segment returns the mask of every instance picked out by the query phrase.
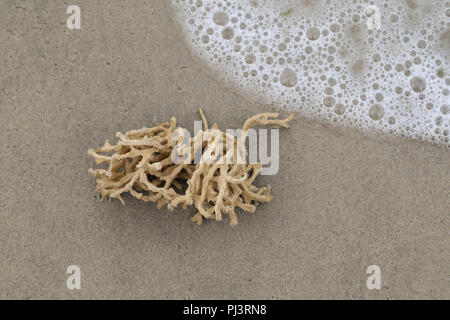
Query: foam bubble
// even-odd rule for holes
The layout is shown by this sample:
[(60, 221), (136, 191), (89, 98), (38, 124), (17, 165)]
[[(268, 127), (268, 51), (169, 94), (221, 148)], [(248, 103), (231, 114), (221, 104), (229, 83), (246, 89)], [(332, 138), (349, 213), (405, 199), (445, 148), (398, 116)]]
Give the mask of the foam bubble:
[(280, 76), (280, 82), (283, 86), (288, 87), (294, 87), (297, 83), (297, 76), (295, 72), (288, 68), (287, 68), (283, 70)]
[(233, 28), (229, 27), (222, 29), (222, 35), (223, 39), (229, 40), (233, 38), (234, 36), (234, 32)]
[(323, 101), (323, 104), (327, 107), (331, 107), (335, 105), (335, 101), (334, 97), (330, 96), (326, 96)]
[(320, 35), (320, 30), (316, 27), (312, 27), (307, 30), (306, 35), (309, 40), (315, 40), (319, 39)]
[(337, 115), (343, 115), (345, 112), (345, 106), (342, 104), (340, 103), (335, 106), (334, 111)]
[(378, 104), (373, 104), (369, 109), (369, 117), (373, 120), (377, 121), (382, 119), (385, 113), (385, 111), (384, 107)]
[(178, 21), (182, 26), (190, 45), (201, 58), (236, 86), (262, 101), (301, 112), (304, 116), (346, 126), (355, 126), (366, 131), (381, 131), (389, 134), (430, 141), (450, 146), (449, 138), (450, 120), (450, 79), (448, 73), (450, 61), (450, 24), (449, 18), (450, 1), (420, 0), (379, 0), (374, 3), (380, 10), (380, 29), (369, 29), (367, 10), (373, 2), (364, 0), (316, 0), (312, 1), (284, 0), (172, 0)]
[(229, 15), (221, 11), (218, 11), (213, 14), (213, 22), (218, 25), (223, 26), (224, 26), (228, 23), (229, 19)]
[(413, 90), (413, 91), (418, 92), (423, 92), (426, 88), (426, 80), (421, 77), (417, 76), (417, 77), (412, 78), (410, 83)]

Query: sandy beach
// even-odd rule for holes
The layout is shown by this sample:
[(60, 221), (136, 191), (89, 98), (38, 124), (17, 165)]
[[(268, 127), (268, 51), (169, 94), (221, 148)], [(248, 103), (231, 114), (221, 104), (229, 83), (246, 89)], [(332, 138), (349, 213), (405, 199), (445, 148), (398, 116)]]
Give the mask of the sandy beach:
[[(254, 214), (238, 212), (239, 224), (231, 229), (226, 222), (205, 221), (200, 227), (188, 221), (194, 211), (159, 209), (152, 205), (127, 196), (125, 207), (117, 200), (99, 201), (94, 190), (95, 180), (86, 172), (95, 164), (86, 150), (102, 145), (105, 139), (115, 140), (115, 132), (154, 126), (175, 116), (181, 126), (193, 131), (193, 122), (200, 119), (197, 109), (202, 107), (210, 123), (218, 122), (222, 128), (240, 128), (244, 120), (259, 112), (282, 110), (275, 105), (260, 105), (224, 81), (192, 54), (176, 21), (169, 1), (77, 1), (82, 13), (81, 30), (68, 30), (66, 25), (68, 1), (0, 1), (0, 82), (2, 187), (0, 193), (0, 299), (404, 299), (450, 299), (450, 239), (449, 234), (450, 192), (450, 150), (429, 143), (367, 135), (356, 129), (340, 128), (306, 119), (298, 113), (288, 129), (280, 130), (280, 168), (277, 175), (257, 177), (256, 185), (271, 184), (274, 201), (261, 205)], [(368, 290), (366, 268), (371, 265), (381, 267), (381, 290)], [(81, 290), (67, 290), (68, 265), (78, 265), (81, 271)]]

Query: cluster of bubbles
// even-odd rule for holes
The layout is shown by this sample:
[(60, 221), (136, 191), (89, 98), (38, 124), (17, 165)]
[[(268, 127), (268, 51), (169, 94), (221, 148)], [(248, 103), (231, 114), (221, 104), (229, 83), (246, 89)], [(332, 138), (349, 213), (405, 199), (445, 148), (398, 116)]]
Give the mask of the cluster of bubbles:
[(306, 116), (346, 126), (355, 126), (367, 131), (374, 130), (450, 146), (450, 0), (351, 0), (172, 0), (177, 17), (194, 51), (209, 64), (237, 86), (269, 103), (276, 103), (290, 110), (298, 111)]

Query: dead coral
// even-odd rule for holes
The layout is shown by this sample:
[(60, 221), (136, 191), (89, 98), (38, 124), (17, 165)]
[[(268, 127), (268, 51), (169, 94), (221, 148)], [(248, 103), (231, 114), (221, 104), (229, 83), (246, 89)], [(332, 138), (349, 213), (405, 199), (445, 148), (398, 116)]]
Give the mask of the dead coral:
[[(108, 164), (108, 169), (90, 169), (89, 173), (98, 179), (96, 189), (104, 197), (117, 198), (124, 204), (121, 194), (127, 192), (139, 199), (157, 203), (158, 208), (167, 204), (169, 210), (173, 210), (177, 205), (182, 204), (184, 209), (193, 204), (198, 211), (190, 220), (201, 225), (203, 218), (221, 220), (224, 213), (230, 216), (230, 226), (237, 225), (236, 206), (248, 212), (254, 212), (258, 204), (271, 201), (270, 186), (259, 187), (252, 184), (263, 167), (260, 163), (247, 164), (247, 154), (245, 142), (249, 129), (257, 125), (272, 125), (287, 127), (293, 116), (280, 120), (277, 113), (266, 113), (253, 116), (244, 123), (240, 136), (236, 137), (219, 130), (216, 124), (209, 129), (208, 124), (201, 108), (200, 113), (204, 128), (193, 137), (184, 142), (187, 130), (176, 126), (176, 121), (173, 117), (170, 123), (164, 123), (152, 128), (145, 128), (116, 134), (119, 141), (113, 146), (107, 140), (102, 148), (95, 150), (91, 149), (87, 152), (95, 158), (97, 164)], [(202, 151), (199, 163), (193, 164), (197, 149)], [(187, 189), (183, 192), (183, 185), (187, 185)]]
[[(124, 205), (124, 201), (120, 194), (124, 192), (129, 192), (135, 197), (145, 201), (156, 202), (159, 208), (177, 198), (183, 196), (175, 191), (175, 189), (181, 190), (182, 186), (180, 180), (188, 180), (195, 166), (182, 163), (177, 165), (171, 161), (171, 151), (178, 141), (173, 141), (171, 137), (176, 125), (176, 121), (173, 117), (170, 123), (163, 123), (153, 128), (146, 128), (130, 131), (125, 134), (119, 132), (115, 135), (120, 139), (115, 145), (111, 145), (107, 140), (104, 146), (96, 150), (90, 149), (87, 153), (95, 158), (96, 164), (108, 163), (108, 169), (89, 169), (89, 173), (98, 179), (96, 189), (104, 197), (118, 198)], [(103, 155), (112, 151), (113, 155)]]

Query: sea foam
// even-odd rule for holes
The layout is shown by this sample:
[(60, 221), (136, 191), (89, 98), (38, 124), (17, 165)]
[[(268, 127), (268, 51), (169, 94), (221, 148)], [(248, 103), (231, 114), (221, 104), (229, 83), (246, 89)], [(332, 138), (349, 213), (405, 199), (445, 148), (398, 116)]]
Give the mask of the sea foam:
[(246, 92), (267, 103), (274, 103), (289, 110), (297, 111), (308, 117), (339, 125), (357, 127), (365, 131), (378, 131), (397, 136), (403, 136), (449, 146), (450, 114), (450, 1), (398, 0), (373, 1), (305, 0), (264, 1), (260, 0), (172, 0), (177, 18), (193, 51), (229, 81)]

